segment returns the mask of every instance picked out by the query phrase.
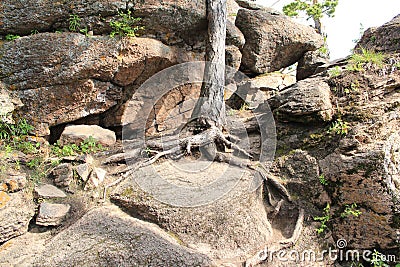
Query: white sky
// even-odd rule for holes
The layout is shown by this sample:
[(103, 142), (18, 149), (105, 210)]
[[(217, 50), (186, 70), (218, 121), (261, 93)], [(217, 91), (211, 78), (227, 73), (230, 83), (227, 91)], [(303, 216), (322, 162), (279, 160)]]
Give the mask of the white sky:
[[(323, 21), (325, 29), (324, 30), (328, 36), (327, 40), (331, 54), (331, 59), (335, 59), (347, 56), (355, 45), (352, 40), (359, 38), (360, 34), (360, 22), (365, 30), (370, 27), (377, 27), (389, 21), (398, 14), (400, 14), (400, 0), (339, 0), (339, 4), (336, 10), (334, 17), (325, 19)], [(256, 3), (271, 7), (279, 11), (282, 11), (282, 7), (286, 4), (292, 2), (291, 0), (257, 0)], [(312, 25), (312, 20), (310, 20), (305, 23)]]

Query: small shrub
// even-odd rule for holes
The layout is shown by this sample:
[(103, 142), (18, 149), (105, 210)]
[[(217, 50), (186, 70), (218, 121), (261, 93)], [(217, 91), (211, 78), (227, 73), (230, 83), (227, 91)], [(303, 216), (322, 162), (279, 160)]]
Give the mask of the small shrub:
[(323, 211), (323, 216), (314, 217), (314, 220), (317, 221), (321, 222), (321, 223), (320, 227), (316, 229), (316, 230), (318, 234), (322, 234), (326, 229), (327, 228), (327, 224), (331, 217), (330, 216), (330, 205), (328, 202), (327, 204)]
[(120, 12), (118, 13), (119, 19), (110, 21), (110, 25), (112, 29), (111, 34), (110, 32), (110, 37), (114, 38), (116, 36), (136, 37), (137, 36), (137, 32), (144, 29), (144, 27), (136, 25), (141, 19), (142, 18), (137, 18), (133, 17), (130, 10), (128, 10), (127, 13)]
[(331, 77), (338, 77), (340, 75), (342, 71), (340, 67), (339, 66), (335, 66), (335, 67), (328, 70), (328, 75)]
[(377, 67), (382, 67), (384, 64), (385, 55), (379, 52), (376, 52), (362, 48), (360, 53), (355, 53), (351, 56), (349, 60), (349, 64), (346, 68), (347, 70), (352, 71), (361, 71), (365, 70), (364, 65), (365, 67), (365, 64), (369, 63)]
[(343, 218), (345, 218), (351, 216), (358, 217), (362, 212), (357, 209), (357, 205), (358, 204), (354, 203), (350, 205), (345, 205), (345, 210), (341, 213), (340, 217)]
[(386, 256), (376, 250), (375, 249), (372, 255), (371, 264), (372, 267), (389, 267), (389, 265), (384, 261), (385, 257)]
[(80, 26), (81, 19), (78, 15), (74, 14), (71, 14), (69, 17), (69, 30), (72, 32), (77, 32), (79, 30)]
[(5, 40), (8, 41), (12, 41), (17, 39), (21, 37), (18, 35), (8, 34), (5, 36)]
[(322, 185), (327, 186), (328, 184), (328, 182), (324, 175), (325, 174), (321, 174), (319, 177), (319, 180)]
[(350, 128), (347, 122), (343, 122), (341, 119), (337, 119), (336, 121), (332, 123), (332, 124), (328, 130), (328, 133), (331, 134), (333, 133), (337, 135), (346, 135), (348, 132)]

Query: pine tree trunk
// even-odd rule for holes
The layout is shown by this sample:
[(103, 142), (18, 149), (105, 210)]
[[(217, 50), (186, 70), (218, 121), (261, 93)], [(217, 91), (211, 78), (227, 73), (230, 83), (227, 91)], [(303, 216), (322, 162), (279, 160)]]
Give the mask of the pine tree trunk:
[(206, 63), (203, 82), (199, 99), (192, 114), (192, 119), (195, 119), (200, 125), (208, 127), (211, 126), (224, 126), (226, 115), (224, 100), (225, 70), (225, 49), (226, 27), (226, 0), (207, 0), (208, 38), (206, 48)]
[[(320, 18), (315, 18), (315, 17), (313, 18), (316, 31), (320, 34), (322, 34), (322, 23)], [(318, 4), (318, 0), (313, 0), (313, 5), (314, 5)]]

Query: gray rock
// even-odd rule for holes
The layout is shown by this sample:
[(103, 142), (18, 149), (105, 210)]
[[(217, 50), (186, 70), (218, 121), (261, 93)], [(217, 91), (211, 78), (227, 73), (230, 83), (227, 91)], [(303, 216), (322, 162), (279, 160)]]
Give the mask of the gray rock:
[(67, 229), (57, 235), (48, 242), (46, 248), (42, 254), (35, 257), (35, 262), (32, 266), (55, 266), (59, 267), (74, 266), (188, 266), (213, 266), (212, 261), (205, 255), (197, 252), (182, 245), (181, 241), (177, 237), (162, 230), (153, 224), (147, 223), (131, 217), (114, 206), (108, 206), (97, 208), (92, 210)]
[(2, 191), (0, 191), (0, 243), (4, 242), (10, 239), (23, 234), (28, 231), (28, 226), (30, 221), (34, 215), (35, 211), (35, 207), (33, 201), (29, 198), (27, 198), (26, 193), (21, 191), (16, 193), (13, 193), (9, 195)]
[(67, 125), (63, 131), (59, 140), (61, 144), (68, 144), (70, 143), (79, 144), (84, 141), (91, 137), (98, 143), (104, 146), (110, 146), (114, 145), (116, 141), (116, 137), (115, 132), (111, 131), (112, 130), (105, 129), (97, 125)]
[(238, 88), (235, 93), (228, 101), (231, 107), (238, 109), (246, 102), (250, 108), (257, 108), (259, 104), (263, 103), (270, 98), (276, 94), (279, 90), (291, 85), (295, 83), (295, 76), (278, 73), (269, 73), (269, 74), (258, 76), (254, 78), (246, 80), (238, 84)]
[(89, 177), (85, 186), (85, 190), (96, 188), (103, 182), (107, 174), (107, 171), (101, 168), (94, 167), (92, 172), (90, 173)]
[[(227, 259), (241, 257), (259, 248), (260, 244), (264, 244), (270, 240), (272, 231), (265, 209), (262, 190), (248, 190), (253, 187), (254, 177), (249, 173), (245, 172), (239, 168), (218, 163), (198, 172), (188, 172), (180, 168), (188, 168), (192, 171), (194, 167), (183, 163), (177, 168), (168, 162), (147, 167), (136, 173), (134, 177), (125, 180), (115, 191), (110, 199), (129, 213), (158, 224), (164, 229), (172, 232), (180, 239), (191, 247), (195, 247), (213, 258)], [(195, 188), (213, 183), (218, 177), (224, 177), (224, 185), (232, 185), (232, 189), (224, 194), (218, 195), (219, 191), (213, 191), (208, 195), (196, 197), (206, 200), (204, 205), (185, 207), (179, 207), (164, 203), (156, 199), (156, 197), (143, 191), (135, 181), (139, 177), (147, 181), (152, 181), (157, 173), (165, 180), (172, 184)], [(165, 196), (188, 203), (193, 199), (185, 200), (185, 195), (175, 192), (175, 194)], [(201, 165), (209, 165), (207, 161), (196, 162), (196, 168), (202, 168)], [(167, 194), (168, 190), (161, 186), (157, 191), (161, 194)], [(219, 197), (216, 201), (207, 200), (211, 193)], [(238, 181), (238, 175), (242, 177)], [(152, 172), (153, 167), (156, 173)]]
[(228, 20), (227, 22), (226, 35), (226, 45), (233, 45), (239, 48), (241, 48), (243, 47), (245, 43), (245, 39), (243, 33), (236, 27), (234, 23), (233, 23)]
[(235, 46), (227, 46), (225, 52), (225, 63), (226, 65), (231, 67), (236, 70), (239, 70), (240, 65), (242, 56), (240, 50)]
[(43, 184), (45, 185), (42, 185), (35, 187), (35, 193), (39, 196), (37, 197), (46, 198), (63, 198), (67, 196), (63, 191), (52, 185), (48, 184)]
[(52, 170), (51, 175), (54, 180), (55, 185), (58, 186), (65, 187), (69, 186), (73, 179), (73, 168), (72, 164), (68, 163), (64, 163), (57, 166)]
[[(121, 40), (102, 36), (86, 37), (82, 34), (68, 33), (43, 33), (24, 37), (12, 42), (6, 42), (0, 48), (0, 67), (2, 71), (0, 77), (6, 88), (13, 89), (24, 105), (18, 112), (35, 126), (36, 133), (42, 136), (49, 135), (49, 127), (60, 124), (75, 121), (81, 118), (102, 113), (117, 105), (123, 99), (130, 99), (135, 88), (160, 70), (183, 61), (193, 60), (195, 54), (189, 54), (176, 48), (166, 46), (155, 40), (143, 38), (136, 38), (127, 43)], [(117, 126), (121, 124), (121, 117), (123, 109), (118, 112), (118, 106), (116, 111), (103, 119), (102, 124), (110, 126)], [(69, 47), (68, 57), (65, 56), (65, 47)], [(134, 87), (129, 90), (122, 90), (126, 86)]]
[(331, 93), (329, 85), (322, 78), (316, 77), (318, 78), (311, 78), (300, 81), (278, 93), (278, 94), (268, 100), (268, 104), (273, 111), (277, 119), (282, 121), (307, 122), (324, 122), (332, 120), (334, 113), (334, 109), (331, 102)]
[(36, 218), (36, 223), (37, 225), (46, 226), (57, 226), (61, 224), (67, 215), (70, 209), (70, 205), (66, 204), (54, 204), (45, 202), (40, 204), (39, 210), (38, 214)]
[(84, 163), (79, 165), (75, 168), (79, 176), (82, 180), (86, 182), (87, 181), (92, 170), (92, 166), (91, 165), (87, 163)]
[(236, 25), (245, 36), (246, 42), (242, 50), (243, 57), (242, 62), (243, 71), (258, 74), (275, 71), (293, 64), (297, 62), (306, 52), (315, 50), (322, 46), (324, 42), (322, 36), (316, 33), (314, 29), (310, 27), (296, 23), (286, 16), (266, 10), (253, 10), (241, 9), (238, 13), (236, 21)]
[(362, 48), (372, 50), (383, 52), (396, 52), (400, 51), (400, 14), (394, 18), (390, 21), (380, 27), (373, 27), (366, 30), (360, 40), (356, 45), (355, 50), (358, 50)]
[(25, 173), (14, 172), (10, 172), (6, 174), (7, 177), (3, 180), (2, 178), (2, 183), (0, 183), (0, 188), (7, 188), (6, 191), (11, 192), (16, 192), (21, 190), (25, 188), (27, 182), (27, 178)]
[(321, 51), (317, 50), (315, 51), (310, 51), (305, 53), (299, 61), (297, 67), (296, 77), (297, 81), (305, 79), (314, 74), (319, 67), (329, 63), (329, 56), (320, 52)]

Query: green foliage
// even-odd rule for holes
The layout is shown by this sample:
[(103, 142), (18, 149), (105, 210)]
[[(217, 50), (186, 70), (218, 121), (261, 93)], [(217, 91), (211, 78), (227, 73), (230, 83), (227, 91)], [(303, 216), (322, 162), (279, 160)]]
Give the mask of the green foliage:
[(356, 53), (352, 54), (349, 60), (349, 64), (347, 65), (346, 69), (350, 71), (364, 71), (365, 69), (365, 64), (371, 64), (376, 67), (382, 67), (384, 64), (385, 55), (379, 52), (374, 52), (374, 51), (362, 48), (360, 52), (361, 53)]
[(328, 182), (324, 175), (325, 174), (321, 174), (319, 177), (319, 180), (322, 185), (327, 186), (328, 184)]
[(372, 255), (371, 264), (372, 267), (389, 267), (389, 265), (384, 261), (385, 257), (386, 256), (376, 250), (375, 249)]
[(362, 212), (357, 209), (357, 205), (358, 204), (354, 203), (350, 205), (345, 205), (345, 210), (341, 213), (340, 217), (343, 218), (349, 217), (351, 215), (355, 217), (358, 217)]
[(58, 141), (51, 149), (53, 154), (57, 157), (62, 158), (60, 157), (72, 156), (82, 154), (86, 154), (95, 153), (99, 151), (103, 151), (104, 149), (102, 145), (101, 144), (97, 144), (97, 142), (94, 138), (90, 136), (90, 137), (79, 144), (80, 145), (73, 144), (61, 145)]
[(342, 72), (341, 68), (339, 66), (335, 66), (335, 67), (328, 70), (328, 73), (329, 77), (333, 78), (334, 77), (338, 77)]
[(316, 229), (316, 230), (318, 234), (322, 234), (326, 229), (327, 228), (327, 224), (331, 217), (330, 216), (330, 205), (328, 202), (327, 204), (323, 211), (323, 216), (315, 217), (314, 218), (315, 222), (316, 221), (322, 222), (321, 223), (320, 227)]
[(321, 19), (325, 13), (327, 15), (330, 17), (333, 17), (336, 10), (338, 4), (338, 0), (324, 0), (321, 2), (315, 3), (311, 0), (294, 0), (294, 1), (283, 7), (283, 12), (288, 16), (294, 17), (299, 15), (299, 12), (303, 12), (310, 18), (317, 19)]
[(5, 40), (8, 41), (12, 41), (17, 39), (21, 37), (18, 35), (8, 34), (5, 36)]
[(248, 104), (250, 103), (244, 102), (242, 106), (240, 107), (239, 111), (244, 111), (248, 109), (250, 105)]
[(0, 118), (0, 140), (11, 140), (11, 139), (24, 137), (30, 133), (28, 132), (33, 131), (34, 127), (28, 124), (25, 119), (19, 119), (16, 123), (12, 123), (8, 122), (3, 118)]
[(79, 30), (80, 26), (81, 19), (78, 15), (74, 14), (71, 14), (69, 17), (69, 30), (72, 32), (77, 32)]
[(40, 32), (36, 29), (32, 30), (31, 31), (31, 35), (34, 35), (39, 33)]
[(112, 29), (111, 34), (110, 32), (110, 37), (114, 38), (116, 36), (137, 37), (137, 32), (144, 29), (144, 27), (136, 25), (141, 19), (142, 18), (137, 18), (133, 17), (130, 10), (129, 9), (126, 13), (120, 12), (118, 13), (119, 19), (110, 21), (110, 25)]
[(337, 119), (336, 121), (332, 123), (332, 124), (328, 130), (328, 133), (331, 134), (333, 133), (337, 135), (346, 135), (348, 132), (350, 128), (347, 122), (343, 122), (341, 119)]

